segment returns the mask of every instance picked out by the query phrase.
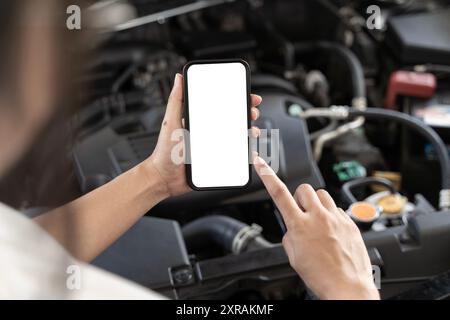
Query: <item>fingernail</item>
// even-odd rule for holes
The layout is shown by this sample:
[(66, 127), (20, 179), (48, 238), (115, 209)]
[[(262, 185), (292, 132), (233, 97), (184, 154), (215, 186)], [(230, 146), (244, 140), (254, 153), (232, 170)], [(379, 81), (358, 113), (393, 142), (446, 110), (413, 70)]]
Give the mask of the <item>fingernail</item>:
[(177, 73), (176, 73), (174, 81), (174, 85), (172, 86), (176, 87), (180, 85), (181, 83), (181, 74)]
[(255, 164), (261, 165), (265, 165), (266, 163), (263, 158), (259, 157), (261, 156), (256, 156), (255, 159)]

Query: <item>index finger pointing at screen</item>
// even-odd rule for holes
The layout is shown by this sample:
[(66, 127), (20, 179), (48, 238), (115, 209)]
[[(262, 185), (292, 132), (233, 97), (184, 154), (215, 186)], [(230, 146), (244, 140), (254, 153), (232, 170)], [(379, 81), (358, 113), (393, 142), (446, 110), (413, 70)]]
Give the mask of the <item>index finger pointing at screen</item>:
[(296, 203), (285, 184), (279, 179), (275, 173), (265, 161), (261, 157), (257, 156), (254, 159), (254, 163), (256, 171), (264, 184), (268, 192), (278, 208), (282, 215), (287, 228), (289, 228), (295, 221), (301, 217), (302, 212)]

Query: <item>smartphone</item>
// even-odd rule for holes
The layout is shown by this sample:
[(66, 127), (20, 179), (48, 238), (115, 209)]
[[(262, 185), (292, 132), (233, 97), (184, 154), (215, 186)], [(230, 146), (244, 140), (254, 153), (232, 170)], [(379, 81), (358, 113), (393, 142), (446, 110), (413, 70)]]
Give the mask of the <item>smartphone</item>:
[(187, 182), (193, 190), (210, 190), (243, 188), (249, 185), (251, 180), (249, 143), (250, 113), (250, 67), (244, 60), (205, 60), (189, 62), (183, 69), (184, 81), (185, 126), (190, 136), (186, 139), (187, 151), (187, 159), (186, 170)]

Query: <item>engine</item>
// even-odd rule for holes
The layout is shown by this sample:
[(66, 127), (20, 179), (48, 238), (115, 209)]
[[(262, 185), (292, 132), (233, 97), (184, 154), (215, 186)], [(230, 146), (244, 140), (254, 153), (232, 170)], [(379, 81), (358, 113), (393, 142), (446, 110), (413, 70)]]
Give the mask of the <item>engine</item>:
[[(382, 298), (417, 297), (450, 269), (450, 215), (448, 199), (450, 124), (450, 44), (448, 36), (450, 9), (439, 1), (373, 1), (381, 10), (374, 27), (369, 24), (368, 1), (249, 1), (129, 0), (95, 9), (99, 17), (114, 9), (124, 20), (102, 36), (101, 44), (91, 58), (81, 81), (86, 89), (82, 98), (84, 106), (71, 121), (77, 132), (71, 158), (79, 194), (84, 194), (106, 183), (148, 157), (155, 147), (173, 77), (187, 61), (198, 59), (241, 58), (250, 63), (252, 92), (262, 95), (261, 117), (256, 124), (263, 129), (279, 129), (280, 165), (279, 176), (293, 193), (300, 183), (309, 183), (315, 188), (326, 188), (342, 208), (357, 217), (357, 204), (363, 202), (378, 212), (370, 222), (359, 224), (373, 264), (378, 267)], [(252, 183), (246, 190), (194, 192), (162, 202), (113, 245), (93, 262), (99, 266), (174, 298), (193, 299), (297, 299), (314, 298), (291, 267), (280, 243), (284, 232), (284, 223), (257, 176), (254, 172)]]

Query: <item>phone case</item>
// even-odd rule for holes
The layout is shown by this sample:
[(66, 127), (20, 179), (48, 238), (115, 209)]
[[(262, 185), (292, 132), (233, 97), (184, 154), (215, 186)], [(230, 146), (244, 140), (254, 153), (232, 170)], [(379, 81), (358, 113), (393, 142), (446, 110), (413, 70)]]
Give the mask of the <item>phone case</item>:
[[(241, 59), (209, 59), (207, 60), (196, 60), (188, 62), (183, 68), (184, 96), (184, 109), (185, 127), (188, 131), (190, 130), (189, 123), (189, 116), (188, 93), (187, 87), (188, 81), (187, 72), (190, 66), (197, 64), (205, 64), (228, 63), (237, 62), (243, 64), (246, 70), (246, 80), (247, 102), (247, 127), (249, 130), (251, 125), (250, 116), (251, 105), (250, 90), (250, 68), (247, 62)], [(246, 184), (242, 186), (234, 186), (200, 187), (195, 186), (192, 180), (192, 170), (190, 162), (186, 164), (186, 177), (188, 185), (194, 190), (199, 191), (218, 190), (245, 189), (250, 185), (252, 178), (250, 160), (250, 152), (248, 162), (249, 178)], [(186, 144), (187, 159), (191, 159), (190, 150), (189, 139), (187, 139)], [(250, 146), (250, 141), (248, 141), (248, 146)]]

